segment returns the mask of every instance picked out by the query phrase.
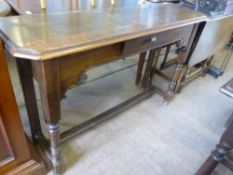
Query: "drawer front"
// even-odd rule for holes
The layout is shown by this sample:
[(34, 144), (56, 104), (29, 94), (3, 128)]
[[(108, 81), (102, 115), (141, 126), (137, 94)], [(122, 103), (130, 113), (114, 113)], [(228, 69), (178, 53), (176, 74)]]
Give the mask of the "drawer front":
[(157, 48), (177, 41), (182, 40), (184, 45), (186, 45), (192, 32), (194, 25), (190, 25), (188, 26), (187, 26), (179, 28), (166, 31), (150, 35), (127, 41), (125, 43), (123, 50), (123, 55), (125, 56), (129, 56), (136, 53), (136, 52), (141, 53), (141, 52), (155, 48)]

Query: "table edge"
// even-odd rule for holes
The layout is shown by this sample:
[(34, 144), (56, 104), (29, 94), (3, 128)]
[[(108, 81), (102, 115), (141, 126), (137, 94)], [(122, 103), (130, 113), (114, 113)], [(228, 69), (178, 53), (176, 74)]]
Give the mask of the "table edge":
[(0, 29), (0, 35), (3, 40), (5, 43), (5, 47), (8, 49), (12, 56), (19, 58), (34, 60), (47, 60), (72, 54), (81, 52), (97, 48), (122, 42), (140, 37), (141, 37), (173, 29), (190, 25), (197, 24), (202, 22), (206, 22), (208, 18), (208, 17), (204, 15), (196, 18), (192, 20), (187, 20), (180, 22), (175, 25), (168, 25), (161, 29), (150, 29), (139, 32), (132, 33), (130, 34), (120, 35), (116, 37), (112, 38), (108, 38), (101, 40), (100, 40), (86, 44), (74, 46), (69, 46), (59, 49), (52, 50), (43, 52), (39, 52), (35, 50), (19, 47), (12, 42), (4, 33), (5, 32)]

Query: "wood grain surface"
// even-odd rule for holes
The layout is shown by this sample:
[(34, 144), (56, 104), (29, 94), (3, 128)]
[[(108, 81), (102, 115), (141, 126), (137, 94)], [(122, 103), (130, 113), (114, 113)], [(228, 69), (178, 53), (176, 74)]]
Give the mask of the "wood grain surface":
[(0, 25), (1, 35), (5, 42), (6, 46), (14, 57), (42, 60), (66, 55), (83, 51), (128, 40), (152, 34), (179, 27), (196, 23), (205, 20), (206, 16), (195, 12), (176, 4), (156, 4), (154, 5), (145, 5), (142, 7), (126, 7), (118, 8), (114, 11), (103, 11), (89, 12), (85, 11), (77, 12), (57, 13), (37, 15), (27, 15), (4, 18), (0, 19)]

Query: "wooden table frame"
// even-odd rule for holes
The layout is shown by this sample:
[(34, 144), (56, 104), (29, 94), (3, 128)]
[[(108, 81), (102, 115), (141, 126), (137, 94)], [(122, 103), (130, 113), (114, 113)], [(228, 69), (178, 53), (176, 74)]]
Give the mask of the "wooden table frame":
[[(189, 54), (196, 36), (200, 24), (206, 20), (206, 16), (177, 5), (172, 4), (164, 5), (149, 4), (145, 3), (143, 7), (134, 6), (129, 8), (121, 7), (111, 11), (80, 12), (48, 14), (40, 15), (23, 15), (0, 20), (0, 33), (5, 43), (6, 48), (16, 59), (18, 69), (20, 77), (33, 138), (36, 141), (46, 150), (54, 169), (54, 174), (61, 174), (62, 170), (62, 163), (60, 149), (60, 143), (133, 105), (157, 92), (164, 96), (165, 101), (169, 101), (174, 97), (175, 88), (178, 84), (186, 63), (189, 58)], [(138, 95), (69, 130), (60, 134), (59, 123), (61, 116), (61, 107), (60, 100), (64, 97), (67, 90), (77, 85), (84, 73), (90, 68), (137, 54), (141, 53), (140, 58), (146, 57), (148, 51), (150, 52), (145, 70), (141, 75), (144, 91)], [(169, 87), (165, 92), (160, 92), (151, 82), (152, 68), (157, 61), (157, 57), (161, 48), (177, 42), (180, 47), (178, 54), (177, 63), (176, 67), (173, 73)], [(49, 136), (49, 143), (44, 137), (41, 129), (37, 105), (35, 90), (33, 82), (33, 78), (38, 82), (45, 122), (48, 126)]]
[[(61, 115), (60, 101), (68, 89), (76, 85), (82, 74), (88, 69), (94, 66), (99, 65), (122, 58), (125, 54), (123, 49), (127, 41), (122, 42), (79, 53), (47, 60), (38, 60), (16, 59), (27, 110), (30, 122), (32, 134), (35, 140), (41, 140), (40, 144), (44, 147), (48, 147), (49, 144), (46, 142), (43, 136), (40, 124), (35, 92), (33, 82), (33, 77), (38, 81), (42, 102), (45, 120), (48, 125), (50, 140), (50, 158), (56, 174), (60, 174), (62, 172), (61, 167), (62, 164), (60, 150), (60, 143), (94, 125), (99, 122), (116, 114), (126, 108), (150, 96), (155, 92), (154, 87), (148, 84), (148, 78), (150, 74), (150, 69), (153, 64), (156, 52), (167, 43), (160, 45), (155, 44), (150, 52), (146, 70), (144, 76), (143, 81), (145, 89), (143, 93), (136, 96), (84, 123), (61, 134), (60, 135), (59, 122)], [(175, 87), (183, 69), (183, 65), (186, 61), (192, 43), (195, 37), (197, 29), (199, 25), (190, 25), (193, 27), (193, 31), (188, 41), (182, 41), (181, 43), (185, 44), (178, 54), (178, 63), (174, 71), (168, 91), (164, 93), (166, 100), (170, 100), (174, 94)], [(136, 54), (140, 51), (135, 51), (131, 54)], [(176, 38), (182, 38), (182, 34), (181, 36), (176, 36)], [(179, 29), (183, 30), (186, 28), (184, 27)]]

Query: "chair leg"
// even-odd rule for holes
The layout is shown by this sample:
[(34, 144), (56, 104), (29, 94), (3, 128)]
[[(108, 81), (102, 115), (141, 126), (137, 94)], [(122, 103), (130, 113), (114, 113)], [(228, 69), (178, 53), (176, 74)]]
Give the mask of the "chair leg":
[(216, 149), (212, 152), (211, 156), (207, 159), (201, 167), (196, 174), (197, 175), (210, 175), (214, 170), (217, 166), (223, 159), (226, 155), (226, 153), (230, 150), (229, 147), (223, 144), (218, 144), (220, 145), (217, 145)]
[(225, 132), (221, 138), (220, 142), (216, 147), (216, 148), (211, 154), (211, 155), (205, 162), (197, 172), (196, 175), (209, 175), (213, 172), (216, 167), (224, 158), (229, 151), (232, 150), (233, 146), (233, 122), (232, 122)]

